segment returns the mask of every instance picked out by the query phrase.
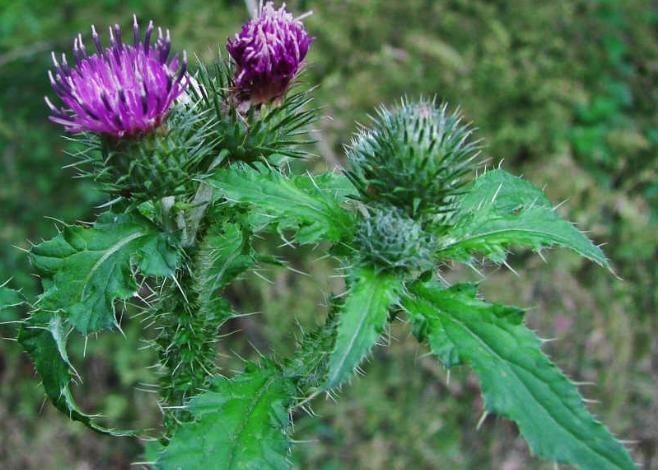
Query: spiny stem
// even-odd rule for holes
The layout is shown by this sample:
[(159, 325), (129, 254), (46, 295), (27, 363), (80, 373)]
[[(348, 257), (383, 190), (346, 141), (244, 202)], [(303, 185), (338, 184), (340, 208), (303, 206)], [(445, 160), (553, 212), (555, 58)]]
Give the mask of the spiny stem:
[(162, 328), (156, 342), (159, 352), (159, 360), (166, 371), (160, 380), (161, 405), (165, 410), (165, 438), (170, 437), (178, 422), (188, 421), (192, 416), (182, 407), (188, 399), (206, 389), (212, 376), (216, 370), (214, 362), (216, 355), (214, 344), (216, 338), (217, 328), (208, 322), (206, 318), (198, 314), (194, 299), (190, 301), (186, 299), (194, 291), (191, 287), (192, 278), (188, 270), (178, 274), (177, 285), (170, 285), (167, 293), (155, 310), (154, 315)]

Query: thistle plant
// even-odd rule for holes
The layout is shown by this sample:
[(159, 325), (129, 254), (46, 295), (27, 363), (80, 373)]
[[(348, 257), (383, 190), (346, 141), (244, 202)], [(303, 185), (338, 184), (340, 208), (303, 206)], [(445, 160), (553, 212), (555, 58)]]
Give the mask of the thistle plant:
[[(433, 99), (403, 100), (392, 108), (381, 107), (370, 128), (363, 126), (346, 150), (349, 165), (344, 174), (294, 174), (287, 161), (310, 156), (304, 136), (316, 117), (311, 90), (296, 83), (312, 41), (299, 18), (268, 1), (227, 45), (228, 55), (189, 73), (185, 53), (169, 58), (172, 40), (160, 27), (152, 46), (153, 23), (141, 38), (137, 18), (133, 18), (134, 42), (124, 44), (119, 26), (109, 28), (110, 47), (103, 50), (98, 33), (92, 28), (96, 52), (88, 56), (80, 34), (74, 41), (74, 66), (54, 56), (53, 88), (64, 105), (58, 107), (46, 98), (53, 122), (62, 125), (83, 148), (75, 163), (82, 176), (95, 180), (110, 199), (93, 225), (66, 224), (55, 238), (33, 246), (28, 255), (44, 291), (32, 302), (6, 285), (0, 286), (0, 308), (24, 304), (31, 312), (21, 325), (17, 340), (33, 360), (50, 403), (70, 418), (102, 434), (152, 436), (144, 431), (111, 429), (77, 407), (70, 388), (77, 375), (66, 352), (69, 336), (120, 330), (119, 314), (128, 299), (137, 304), (159, 333), (151, 342), (159, 356), (159, 400), (164, 420), (149, 465), (162, 470), (239, 469), (289, 469), (293, 410), (311, 407), (316, 396), (336, 393), (351, 378), (395, 318), (409, 322), (416, 340), (426, 345), (446, 369), (468, 363), (479, 376), (486, 411), (513, 419), (536, 455), (585, 470), (630, 470), (636, 468), (624, 446), (588, 412), (576, 387), (541, 351), (542, 340), (523, 325), (524, 309), (484, 301), (476, 283), (449, 284), (443, 275), (457, 263), (473, 265), (483, 258), (504, 265), (510, 246), (524, 246), (538, 252), (553, 246), (568, 248), (605, 268), (611, 268), (603, 252), (570, 223), (562, 219), (540, 189), (500, 169), (487, 170), (479, 165), (479, 144), (459, 113)], [(332, 296), (326, 311), (317, 311), (317, 328), (300, 338), (292, 357), (262, 357), (258, 363), (248, 362), (239, 374), (224, 370), (217, 356), (218, 331), (228, 320), (241, 315), (224, 295), (226, 287), (278, 253), (259, 253), (253, 240), (266, 232), (283, 238), (288, 245), (316, 244), (337, 260), (346, 282), (345, 291)]]

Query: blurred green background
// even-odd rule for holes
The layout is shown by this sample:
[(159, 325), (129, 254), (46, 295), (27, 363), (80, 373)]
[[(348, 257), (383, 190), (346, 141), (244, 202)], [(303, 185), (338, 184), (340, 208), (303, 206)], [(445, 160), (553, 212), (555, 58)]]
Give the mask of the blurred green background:
[[(542, 336), (559, 338), (544, 349), (575, 381), (596, 383), (580, 390), (594, 401), (589, 408), (623, 440), (637, 441), (629, 448), (645, 469), (658, 468), (658, 97), (658, 2), (638, 0), (290, 0), (287, 7), (297, 14), (315, 10), (305, 26), (317, 39), (310, 50), (305, 81), (321, 85), (316, 95), (325, 117), (319, 124), (318, 153), (326, 157), (311, 164), (319, 171), (344, 163), (342, 147), (376, 104), (393, 104), (400, 96), (437, 96), (461, 107), (486, 142), (485, 157), (545, 189), (553, 202), (568, 201), (558, 209), (604, 247), (622, 281), (564, 251), (549, 252), (546, 264), (531, 253), (519, 250), (510, 262), (520, 276), (488, 265), (483, 288), (488, 299), (531, 308), (526, 322)], [(104, 198), (84, 181), (72, 180), (75, 170), (61, 168), (72, 162), (73, 145), (60, 137), (61, 128), (47, 120), (43, 96), (51, 93), (46, 75), (51, 50), (70, 52), (73, 34), (88, 33), (91, 22), (102, 30), (116, 22), (127, 28), (132, 12), (171, 29), (175, 48), (194, 51), (207, 62), (248, 17), (243, 0), (165, 0), (0, 0), (0, 284), (11, 277), (10, 285), (32, 296), (39, 292), (21, 247), (56, 235), (56, 221), (92, 220)], [(415, 344), (408, 327), (399, 322), (391, 328), (390, 347), (377, 349), (361, 377), (344, 389), (338, 404), (318, 399), (315, 418), (297, 414), (294, 437), (299, 441), (291, 457), (296, 469), (338, 470), (461, 469), (553, 469), (552, 465), (531, 456), (513, 423), (492, 415), (475, 431), (483, 409), (476, 378), (464, 367), (449, 378), (438, 362)], [(140, 440), (99, 436), (69, 421), (46, 403), (31, 364), (14, 341), (15, 323), (0, 327), (0, 379), (0, 466), (3, 470), (126, 469), (143, 458)], [(282, 269), (264, 273), (273, 283), (251, 278), (238, 282), (228, 293), (239, 310), (263, 312), (227, 326), (236, 332), (220, 345), (226, 372), (241, 367), (235, 356), (255, 357), (255, 349), (287, 355), (294, 347), (294, 335), (322, 320), (324, 295), (334, 286), (329, 263), (317, 261), (324, 253), (303, 249), (283, 252), (296, 268), (314, 275), (307, 278)], [(82, 362), (83, 341), (74, 342), (72, 355), (84, 382), (74, 390), (83, 410), (105, 414), (114, 426), (156, 428), (160, 420), (155, 394), (146, 392), (155, 379), (147, 367), (155, 362), (153, 351), (142, 349), (141, 336), (149, 334), (137, 318), (127, 315), (121, 324), (127, 336), (104, 334), (89, 342)], [(453, 279), (474, 279), (474, 273), (458, 269), (449, 275)], [(16, 321), (25, 312), (5, 311), (0, 322)]]

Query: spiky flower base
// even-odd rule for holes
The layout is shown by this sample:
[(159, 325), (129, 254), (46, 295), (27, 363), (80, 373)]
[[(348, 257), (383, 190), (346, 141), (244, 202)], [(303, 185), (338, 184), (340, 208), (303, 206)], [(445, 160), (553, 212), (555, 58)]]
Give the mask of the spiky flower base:
[(347, 149), (347, 156), (353, 168), (346, 174), (358, 190), (361, 200), (367, 203), (386, 201), (402, 209), (411, 217), (429, 214), (445, 221), (454, 211), (454, 200), (464, 182), (464, 176), (473, 169), (478, 150), (477, 142), (468, 141), (472, 131), (463, 123), (459, 111), (449, 114), (446, 103), (437, 107), (435, 101), (410, 102), (403, 100), (399, 106), (391, 111), (383, 107), (379, 109), (372, 128), (363, 128)]
[(357, 228), (354, 243), (364, 261), (383, 270), (389, 269), (418, 271), (431, 268), (433, 263), (431, 256), (435, 241), (430, 235), (425, 234), (420, 224), (406, 215), (403, 211), (394, 207), (381, 205), (375, 208), (372, 216), (363, 219)]
[(215, 66), (210, 70), (201, 64), (197, 78), (198, 86), (189, 87), (188, 92), (199, 103), (199, 107), (214, 117), (214, 124), (211, 131), (216, 143), (214, 149), (216, 153), (223, 151), (227, 153), (227, 159), (232, 162), (240, 161), (250, 164), (259, 161), (277, 166), (281, 157), (302, 158), (311, 155), (302, 147), (316, 141), (304, 138), (309, 132), (308, 126), (317, 120), (317, 110), (311, 106), (310, 90), (288, 93), (279, 100), (272, 102), (255, 104), (235, 86), (233, 79), (235, 72), (233, 64), (226, 62), (221, 56), (216, 59)]
[(79, 140), (84, 146), (81, 161), (76, 164), (83, 177), (92, 178), (99, 183), (104, 191), (141, 201), (173, 195), (190, 183), (192, 178), (206, 170), (212, 157), (212, 149), (205, 144), (210, 123), (203, 117), (181, 107), (172, 111), (163, 125), (152, 132), (121, 139), (110, 135), (84, 134)]

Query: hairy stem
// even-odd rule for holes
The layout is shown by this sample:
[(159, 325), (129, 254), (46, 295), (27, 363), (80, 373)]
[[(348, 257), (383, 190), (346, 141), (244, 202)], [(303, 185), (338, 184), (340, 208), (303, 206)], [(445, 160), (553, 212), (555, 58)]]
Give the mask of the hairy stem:
[(160, 392), (162, 405), (165, 412), (165, 436), (169, 437), (177, 423), (191, 418), (187, 412), (179, 408), (190, 398), (205, 389), (215, 371), (214, 361), (216, 354), (214, 344), (216, 337), (216, 327), (208, 323), (204, 317), (198, 315), (195, 303), (187, 296), (192, 293), (191, 284), (191, 276), (188, 271), (183, 271), (177, 278), (175, 284), (167, 286), (167, 294), (156, 309), (155, 315), (161, 329), (156, 341), (158, 348), (160, 362), (165, 370), (160, 380), (161, 384)]

